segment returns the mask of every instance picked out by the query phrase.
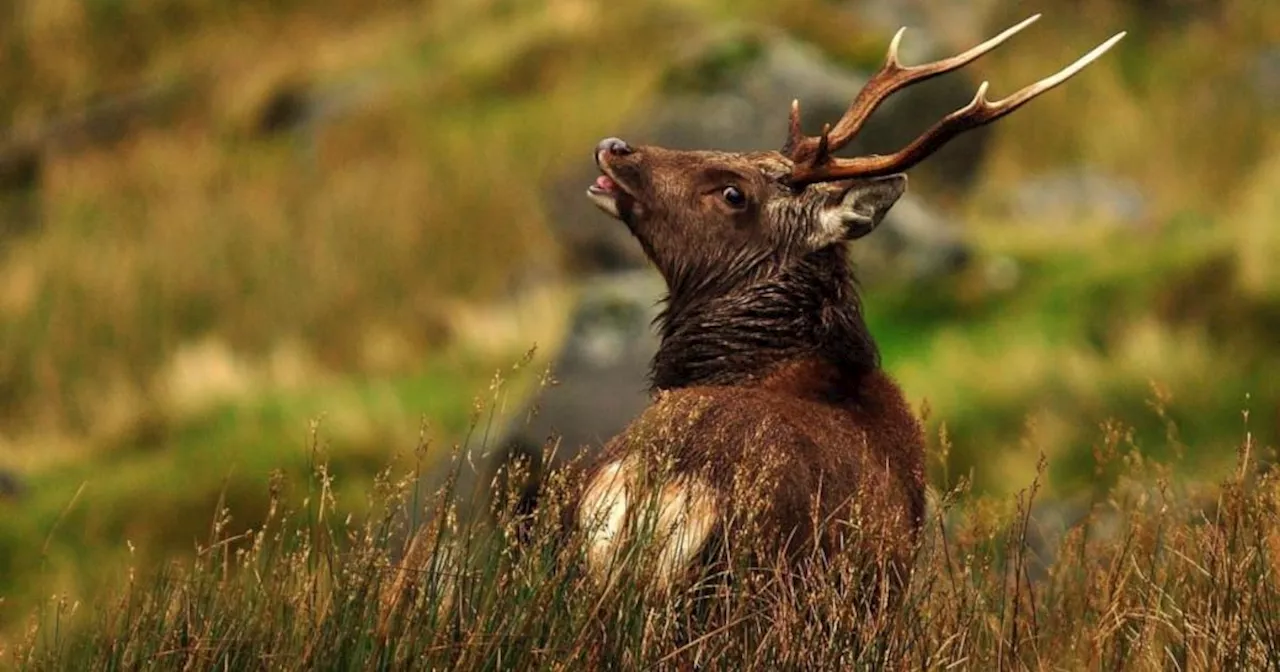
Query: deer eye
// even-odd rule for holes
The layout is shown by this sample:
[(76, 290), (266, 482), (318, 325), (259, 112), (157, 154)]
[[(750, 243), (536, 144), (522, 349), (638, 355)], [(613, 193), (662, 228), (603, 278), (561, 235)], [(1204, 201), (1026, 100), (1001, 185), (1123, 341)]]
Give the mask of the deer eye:
[(746, 204), (746, 197), (741, 190), (734, 186), (727, 186), (722, 189), (721, 194), (726, 203), (735, 208), (743, 208)]

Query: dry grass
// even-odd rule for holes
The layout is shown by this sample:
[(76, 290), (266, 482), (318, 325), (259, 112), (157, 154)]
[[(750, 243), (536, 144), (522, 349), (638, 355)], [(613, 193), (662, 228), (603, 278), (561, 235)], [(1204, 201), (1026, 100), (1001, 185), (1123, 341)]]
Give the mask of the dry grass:
[[(736, 535), (728, 570), (669, 593), (649, 593), (630, 575), (646, 567), (645, 541), (622, 550), (609, 577), (582, 575), (577, 537), (560, 535), (558, 503), (568, 484), (561, 476), (548, 482), (543, 507), (529, 519), (497, 506), (493, 525), (457, 517), (447, 491), (421, 499), (414, 470), (387, 469), (379, 479), (368, 518), (342, 520), (327, 466), (319, 462), (305, 485), (272, 479), (270, 511), (261, 526), (229, 534), (229, 514), (222, 509), (194, 560), (153, 573), (127, 573), (113, 598), (90, 605), (56, 598), (33, 620), (25, 638), (3, 654), (20, 669), (304, 669), (475, 669), (686, 668), (691, 665), (721, 669), (1064, 669), (1239, 669), (1270, 665), (1280, 656), (1279, 491), (1274, 475), (1257, 469), (1261, 448), (1245, 435), (1236, 469), (1208, 496), (1178, 481), (1166, 465), (1153, 464), (1126, 447), (1126, 428), (1113, 425), (1100, 439), (1115, 449), (1098, 457), (1122, 463), (1124, 477), (1115, 489), (1097, 494), (1084, 520), (1061, 531), (1032, 516), (1041, 478), (1010, 500), (976, 499), (963, 485), (933, 496), (927, 524), (905, 587), (887, 591), (875, 557), (847, 555), (795, 564), (750, 557), (750, 535)], [(404, 534), (405, 509), (424, 517), (417, 537)], [(299, 508), (288, 503), (294, 487), (307, 490)]]
[[(598, 0), (262, 3), (19, 0), (0, 14), (0, 125), (22, 136), (98, 97), (171, 82), (183, 94), (116, 140), (73, 145), (48, 154), (40, 172), (39, 225), (0, 240), (0, 463), (30, 483), (27, 500), (0, 503), (0, 624), (7, 629), (37, 597), (63, 591), (83, 597), (128, 556), (119, 540), (132, 539), (140, 572), (186, 550), (221, 487), (239, 523), (259, 518), (269, 503), (261, 484), (272, 467), (303, 479), (307, 468), (297, 440), (305, 417), (326, 414), (343, 502), (353, 502), (389, 453), (413, 440), (421, 413), (437, 439), (464, 431), (471, 400), (503, 353), (468, 361), (456, 342), (470, 329), (492, 332), (496, 323), (468, 304), (504, 295), (536, 261), (554, 266), (555, 248), (545, 229), (541, 185), (622, 121), (689, 39), (726, 20), (761, 20), (793, 30), (847, 61), (865, 64), (879, 56), (891, 27), (869, 27), (830, 3), (718, 2), (605, 3)], [(1280, 253), (1277, 109), (1252, 95), (1252, 57), (1279, 39), (1277, 4), (1252, 0), (1156, 3), (1196, 10), (1170, 19), (1143, 3), (1091, 0), (1075, 8), (1047, 2), (984, 2), (991, 15), (980, 22), (939, 20), (956, 47), (1036, 10), (1047, 15), (1031, 32), (975, 65), (998, 95), (1060, 66), (1116, 29), (1132, 31), (1119, 49), (1072, 83), (1001, 123), (976, 193), (962, 202), (936, 201), (964, 215), (981, 256), (974, 272), (939, 287), (876, 287), (866, 302), (889, 367), (958, 442), (936, 477), (973, 473), (975, 492), (999, 492), (1028, 478), (1041, 451), (1050, 459), (1048, 490), (1115, 481), (1115, 470), (1093, 471), (1094, 428), (1117, 416), (1138, 428), (1135, 452), (1173, 459), (1192, 474), (1228, 472), (1244, 403), (1264, 444), (1280, 433), (1275, 347), (1280, 301), (1273, 261)], [(1107, 222), (1006, 222), (1001, 205), (1019, 181), (1038, 172), (1078, 166), (1138, 183), (1150, 207), (1138, 230), (1105, 231)], [(354, 92), (355, 111), (330, 123), (281, 134), (258, 134), (254, 123), (270, 96), (288, 88)], [(1044, 650), (1096, 650), (1099, 642), (1061, 633)], [(947, 631), (961, 650), (997, 640), (972, 629)], [(1153, 384), (1174, 392), (1163, 417), (1146, 406)], [(245, 582), (215, 608), (252, 610)], [(949, 192), (923, 170), (912, 189), (928, 197)], [(537, 313), (565, 310), (556, 303), (532, 312), (519, 331), (551, 322)], [(187, 570), (170, 578), (170, 595), (199, 576)], [(162, 623), (145, 609), (114, 624)], [(523, 353), (533, 339), (491, 339)], [(1209, 539), (1187, 524), (1187, 550)], [(225, 589), (209, 575), (200, 590)]]

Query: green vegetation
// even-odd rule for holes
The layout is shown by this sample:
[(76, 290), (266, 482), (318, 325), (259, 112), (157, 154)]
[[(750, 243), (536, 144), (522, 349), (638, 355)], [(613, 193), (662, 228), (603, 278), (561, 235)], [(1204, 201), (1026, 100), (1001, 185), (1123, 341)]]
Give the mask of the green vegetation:
[[(460, 440), (478, 413), (504, 415), (554, 350), (567, 308), (561, 293), (520, 304), (514, 324), (487, 318), (476, 304), (505, 296), (533, 259), (554, 265), (557, 252), (545, 225), (540, 189), (666, 81), (668, 59), (723, 21), (753, 21), (792, 30), (847, 63), (874, 63), (889, 35), (824, 1), (603, 3), (592, 0), (266, 3), (19, 0), (0, 26), (0, 126), (25, 139), (85, 105), (140, 89), (163, 91), (113, 137), (78, 137), (43, 158), (38, 190), (0, 197), (0, 465), (22, 475), (26, 496), (0, 502), (0, 648), (16, 651), (33, 606), (54, 594), (81, 602), (79, 633), (38, 655), (96, 658), (110, 638), (164, 624), (169, 596), (215, 619), (254, 613), (240, 634), (282, 655), (304, 650), (265, 604), (291, 605), (319, 575), (287, 558), (326, 559), (357, 574), (377, 540), (349, 552), (281, 546), (256, 560), (281, 582), (255, 594), (246, 574), (206, 572), (216, 553), (189, 559), (219, 501), (231, 512), (230, 535), (267, 516), (273, 470), (298, 483), (312, 474), (308, 424), (319, 417), (342, 518), (377, 514), (364, 494), (387, 461), (429, 444), (428, 460)], [(1103, 493), (1121, 478), (1118, 465), (1097, 466), (1105, 431), (1131, 425), (1137, 453), (1216, 480), (1234, 472), (1241, 434), (1251, 431), (1263, 461), (1280, 433), (1280, 269), (1280, 122), (1274, 106), (1252, 94), (1253, 58), (1280, 39), (1280, 5), (1246, 0), (1152, 8), (1119, 0), (1091, 0), (1069, 11), (1050, 8), (1039, 26), (977, 65), (997, 96), (1041, 76), (1121, 27), (1131, 37), (1080, 78), (1001, 123), (975, 192), (959, 198), (923, 169), (911, 188), (963, 216), (980, 254), (970, 271), (932, 286), (877, 286), (866, 302), (888, 366), (954, 445), (933, 475), (943, 489), (971, 474), (974, 491), (999, 496), (1030, 479), (1043, 452), (1048, 494)], [(1148, 200), (1145, 220), (1129, 228), (1046, 213), (1033, 222), (1010, 221), (1003, 204), (1011, 186), (1038, 171), (1080, 166), (1133, 180)], [(939, 643), (956, 634), (955, 656), (994, 645), (977, 597), (990, 585), (962, 594), (963, 618), (938, 593), (921, 603), (959, 619), (919, 635)], [(1061, 620), (1038, 654), (1044, 661), (1076, 640), (1097, 647), (1154, 635), (1109, 611), (1069, 611), (1092, 625), (1070, 634)], [(346, 115), (288, 131), (263, 130), (264, 109), (295, 90), (353, 103)], [(359, 597), (321, 618), (329, 646), (370, 644), (351, 619), (374, 605), (369, 588), (337, 583)], [(483, 592), (517, 590), (520, 582), (476, 589), (462, 632), (478, 632), (529, 603)], [(1137, 555), (1184, 581), (1172, 599), (1184, 609), (1231, 602), (1194, 575)], [(1186, 650), (1238, 641), (1218, 634), (1219, 614), (1182, 621)], [(494, 406), (493, 372), (506, 371), (536, 342), (536, 361), (515, 374), (511, 402)], [(544, 627), (557, 644), (585, 627), (584, 614), (567, 605)], [(1193, 550), (1207, 532), (1169, 517), (1160, 526)], [(144, 576), (178, 557), (187, 569), (122, 586), (126, 562)], [(1018, 3), (996, 3), (986, 24), (1003, 26), (1031, 11)], [(645, 622), (630, 621), (616, 630), (669, 654), (669, 639), (645, 640)], [(86, 613), (119, 587), (134, 607)], [(14, 199), (38, 206), (39, 224), (19, 227)], [(1151, 584), (1126, 583), (1116, 599), (1149, 598)], [(1108, 567), (1122, 549), (1097, 547), (1091, 559)], [(495, 653), (496, 638), (469, 656)], [(439, 656), (461, 656), (455, 640)], [(253, 643), (244, 656), (271, 652)], [(519, 634), (511, 622), (492, 631)]]
[[(682, 669), (694, 665), (720, 669), (1006, 668), (1213, 669), (1262, 667), (1280, 656), (1280, 501), (1274, 476), (1258, 475), (1250, 437), (1241, 442), (1236, 469), (1211, 501), (1198, 500), (1168, 469), (1124, 445), (1125, 428), (1116, 428), (1101, 439), (1114, 446), (1123, 477), (1117, 487), (1096, 497), (1084, 524), (1061, 536), (1052, 565), (1036, 539), (1062, 532), (1035, 524), (1028, 511), (1040, 493), (1039, 476), (1008, 503), (976, 497), (964, 486), (932, 495), (930, 519), (903, 589), (885, 591), (892, 580), (877, 557), (848, 554), (814, 564), (751, 559), (751, 534), (735, 535), (728, 582), (721, 572), (671, 592), (649, 592), (633, 577), (653, 560), (646, 539), (619, 550), (606, 576), (581, 572), (581, 545), (557, 545), (558, 502), (567, 482), (552, 481), (544, 505), (531, 519), (497, 508), (495, 524), (458, 523), (447, 502), (415, 491), (416, 470), (388, 470), (379, 476), (367, 517), (343, 520), (333, 472), (321, 461), (303, 483), (273, 478), (265, 523), (235, 532), (221, 509), (195, 557), (154, 572), (119, 571), (116, 591), (94, 607), (62, 599), (51, 600), (8, 654), (19, 669), (415, 669)], [(428, 520), (416, 536), (406, 535), (395, 513), (407, 505)], [(306, 494), (298, 506), (287, 505), (290, 495)]]

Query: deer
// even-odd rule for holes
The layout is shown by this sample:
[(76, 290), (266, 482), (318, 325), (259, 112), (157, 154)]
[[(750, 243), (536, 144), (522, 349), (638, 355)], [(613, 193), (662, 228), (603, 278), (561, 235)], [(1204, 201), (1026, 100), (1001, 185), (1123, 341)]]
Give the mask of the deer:
[[(988, 82), (982, 82), (971, 102), (942, 119), (894, 154), (836, 157), (884, 100), (905, 87), (959, 69), (991, 51), (1040, 18), (1039, 13), (961, 54), (921, 65), (904, 65), (897, 54), (906, 27), (893, 36), (883, 63), (837, 121), (813, 137), (802, 132), (799, 100), (791, 102), (788, 137), (780, 150), (739, 153), (634, 145), (613, 136), (598, 142), (593, 156), (601, 174), (585, 192), (597, 207), (626, 227), (666, 283), (666, 298), (655, 324), (661, 343), (649, 366), (649, 406), (584, 465), (565, 517), (585, 543), (583, 556), (590, 574), (605, 575), (627, 541), (639, 533), (638, 511), (644, 501), (654, 504), (651, 530), (657, 564), (646, 577), (654, 586), (671, 588), (709, 561), (708, 551), (734, 541), (733, 521), (754, 520), (762, 552), (789, 558), (811, 547), (828, 556), (852, 544), (873, 544), (896, 567), (906, 566), (919, 535), (926, 509), (925, 435), (922, 424), (897, 383), (882, 367), (877, 344), (869, 332), (847, 253), (848, 244), (873, 232), (907, 187), (907, 172), (960, 134), (1002, 118), (1076, 75), (1126, 35), (1118, 33), (1062, 70), (993, 103), (987, 99)], [(851, 541), (849, 530), (857, 527), (861, 541)]]

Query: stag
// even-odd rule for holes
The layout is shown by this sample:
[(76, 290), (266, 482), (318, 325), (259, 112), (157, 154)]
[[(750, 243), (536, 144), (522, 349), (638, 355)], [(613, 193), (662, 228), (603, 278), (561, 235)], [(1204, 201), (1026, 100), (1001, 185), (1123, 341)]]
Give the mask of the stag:
[[(884, 63), (835, 124), (810, 137), (801, 130), (799, 101), (791, 103), (789, 136), (781, 150), (743, 153), (676, 150), (606, 138), (593, 154), (601, 174), (586, 192), (598, 207), (625, 225), (664, 279), (669, 293), (657, 325), (662, 343), (651, 364), (651, 405), (587, 464), (569, 516), (586, 541), (586, 562), (593, 571), (605, 571), (626, 539), (638, 529), (637, 512), (645, 501), (657, 505), (651, 529), (660, 562), (652, 575), (658, 585), (669, 585), (707, 560), (707, 549), (724, 543), (733, 521), (753, 520), (781, 557), (814, 547), (828, 553), (852, 543), (873, 543), (895, 563), (907, 561), (925, 510), (924, 442), (921, 424), (892, 378), (881, 367), (877, 346), (867, 329), (845, 244), (871, 233), (905, 190), (907, 171), (961, 133), (995, 121), (1074, 76), (1124, 37), (1119, 33), (1061, 71), (993, 103), (985, 81), (969, 104), (950, 114), (895, 154), (841, 158), (834, 154), (850, 142), (877, 107), (894, 92), (969, 64), (1039, 19), (1038, 14), (959, 55), (925, 65), (903, 66), (897, 52), (905, 27), (892, 38)], [(850, 542), (845, 531), (855, 528), (861, 541)]]

